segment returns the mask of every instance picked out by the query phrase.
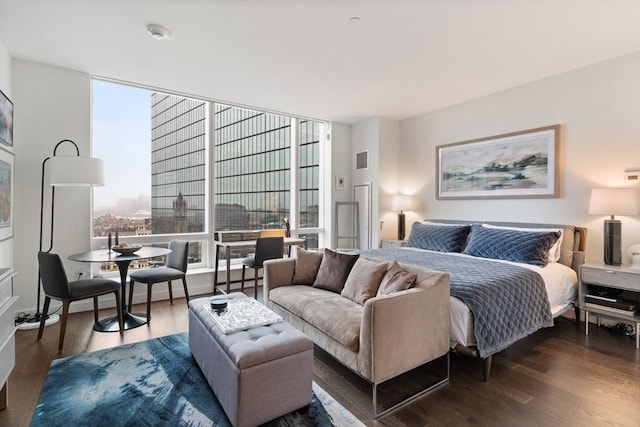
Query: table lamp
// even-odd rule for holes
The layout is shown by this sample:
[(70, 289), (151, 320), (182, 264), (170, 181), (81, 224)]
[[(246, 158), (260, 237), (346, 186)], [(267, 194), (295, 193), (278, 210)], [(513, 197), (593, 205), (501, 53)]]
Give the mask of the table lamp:
[(638, 215), (638, 202), (636, 190), (623, 188), (608, 188), (606, 189), (593, 189), (591, 194), (588, 213), (595, 215), (610, 215), (610, 219), (605, 220), (604, 225), (604, 263), (608, 265), (622, 265), (621, 248), (621, 221), (615, 219), (615, 215)]
[[(40, 228), (39, 251), (50, 252), (53, 248), (55, 193), (55, 186), (76, 187), (91, 187), (104, 185), (104, 177), (103, 160), (95, 158), (80, 156), (79, 149), (75, 142), (67, 139), (58, 142), (54, 148), (53, 155), (44, 159), (42, 163), (40, 211)], [(45, 177), (52, 188), (51, 195), (51, 222), (49, 247), (45, 250), (43, 246), (44, 199)], [(38, 273), (37, 294), (37, 308), (34, 317), (19, 325), (19, 329), (26, 329), (37, 328), (41, 319), (40, 306), (41, 288), (40, 273)], [(76, 155), (56, 155), (58, 148), (62, 143), (71, 143), (75, 149)], [(57, 322), (59, 315), (50, 315), (45, 324), (49, 325)]]
[(399, 211), (398, 216), (398, 240), (404, 240), (406, 235), (405, 230), (405, 215), (403, 211), (413, 210), (413, 200), (411, 196), (398, 194), (392, 197), (392, 210)]

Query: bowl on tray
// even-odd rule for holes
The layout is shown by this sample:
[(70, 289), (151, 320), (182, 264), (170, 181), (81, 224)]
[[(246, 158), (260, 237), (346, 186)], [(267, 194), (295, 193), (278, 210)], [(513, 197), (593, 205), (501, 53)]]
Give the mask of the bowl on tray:
[(133, 254), (142, 248), (142, 245), (129, 245), (125, 247), (117, 246), (112, 246), (112, 248), (111, 249), (121, 255), (129, 255)]

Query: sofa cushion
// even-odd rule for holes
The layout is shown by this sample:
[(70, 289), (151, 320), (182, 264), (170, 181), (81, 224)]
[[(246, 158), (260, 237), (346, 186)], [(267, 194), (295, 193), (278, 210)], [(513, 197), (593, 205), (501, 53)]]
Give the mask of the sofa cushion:
[(380, 296), (408, 289), (414, 285), (418, 275), (405, 271), (395, 260), (383, 277), (377, 292), (376, 296)]
[(382, 280), (387, 270), (388, 262), (375, 260), (360, 257), (356, 261), (348, 276), (341, 294), (342, 296), (362, 305), (369, 299), (375, 296)]
[(363, 311), (363, 307), (350, 300), (330, 291), (303, 285), (280, 286), (269, 291), (270, 302), (283, 308), (317, 328), (333, 339), (354, 352), (358, 351), (361, 322)]
[(323, 257), (315, 280), (312, 286), (319, 288), (329, 290), (337, 293), (341, 292), (353, 265), (360, 255), (355, 255), (335, 252), (329, 249), (325, 248)]
[(321, 289), (305, 285), (292, 285), (288, 286), (283, 286), (272, 289), (269, 292), (269, 297), (270, 301), (284, 308), (299, 318), (303, 318), (303, 312), (307, 304), (311, 301), (322, 298), (329, 298), (335, 296), (335, 294)]
[(357, 352), (359, 348), (359, 342), (361, 325), (364, 308), (350, 300), (338, 294), (331, 294), (330, 298), (320, 298), (310, 301), (306, 304), (302, 314), (302, 319), (321, 331), (353, 352)]
[(308, 251), (300, 247), (297, 247), (296, 252), (296, 260), (293, 279), (292, 280), (292, 284), (301, 285), (299, 284), (308, 285), (312, 285), (314, 282), (323, 257), (322, 252)]

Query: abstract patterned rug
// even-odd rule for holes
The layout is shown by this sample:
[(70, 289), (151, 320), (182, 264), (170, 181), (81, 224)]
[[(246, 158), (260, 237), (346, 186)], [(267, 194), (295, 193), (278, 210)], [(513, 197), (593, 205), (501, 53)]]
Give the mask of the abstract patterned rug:
[[(190, 353), (186, 332), (104, 350), (76, 355), (53, 361), (31, 423), (31, 427), (78, 426), (108, 427), (135, 426), (231, 426), (227, 418)], [(307, 413), (293, 412), (266, 424), (270, 427), (327, 426), (364, 426), (352, 414), (314, 383), (312, 403)]]

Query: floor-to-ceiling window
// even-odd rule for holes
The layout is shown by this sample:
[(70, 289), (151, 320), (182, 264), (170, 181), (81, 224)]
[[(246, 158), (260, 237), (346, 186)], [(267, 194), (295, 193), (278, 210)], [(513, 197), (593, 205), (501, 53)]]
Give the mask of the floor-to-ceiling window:
[(94, 190), (93, 247), (106, 247), (107, 235), (118, 231), (121, 240), (154, 245), (165, 245), (172, 238), (187, 238), (190, 242), (190, 264), (207, 267), (211, 265), (210, 248), (214, 230), (252, 230), (284, 227), (285, 217), (291, 225), (292, 232), (307, 238), (310, 247), (317, 247), (322, 233), (320, 216), (320, 146), (324, 123), (190, 98), (94, 79), (93, 94), (93, 154), (105, 160), (106, 186)]

